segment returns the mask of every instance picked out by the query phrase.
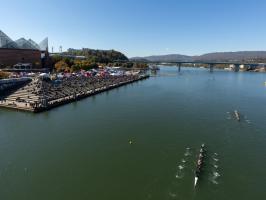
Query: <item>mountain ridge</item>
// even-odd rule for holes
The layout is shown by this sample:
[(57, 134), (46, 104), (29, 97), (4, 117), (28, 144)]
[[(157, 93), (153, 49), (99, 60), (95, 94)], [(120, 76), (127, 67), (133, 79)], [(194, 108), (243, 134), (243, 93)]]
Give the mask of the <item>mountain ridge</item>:
[(261, 61), (266, 62), (266, 51), (237, 51), (233, 52), (218, 52), (208, 53), (197, 56), (191, 56), (179, 54), (175, 54), (157, 55), (142, 57), (135, 57), (129, 59), (131, 60), (137, 61), (140, 60), (146, 60), (150, 62), (180, 62), (205, 61), (219, 61), (223, 62), (228, 61)]

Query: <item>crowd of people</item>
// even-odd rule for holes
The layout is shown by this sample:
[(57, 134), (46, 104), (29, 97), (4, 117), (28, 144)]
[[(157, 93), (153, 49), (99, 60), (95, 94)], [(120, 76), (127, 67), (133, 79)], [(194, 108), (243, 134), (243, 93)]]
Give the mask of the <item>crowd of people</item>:
[(0, 104), (7, 105), (15, 107), (35, 110), (49, 108), (66, 102), (75, 100), (103, 91), (131, 82), (144, 78), (146, 76), (140, 75), (125, 75), (113, 76), (109, 74), (105, 74), (104, 76), (79, 76), (75, 75), (67, 76), (53, 80), (48, 77), (37, 77), (33, 78), (31, 82), (17, 90), (10, 92), (10, 94), (6, 96), (1, 98)]

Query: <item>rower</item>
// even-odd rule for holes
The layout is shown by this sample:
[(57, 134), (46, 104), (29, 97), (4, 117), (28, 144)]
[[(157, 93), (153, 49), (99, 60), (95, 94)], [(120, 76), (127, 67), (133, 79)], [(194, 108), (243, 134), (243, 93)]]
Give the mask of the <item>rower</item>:
[(202, 162), (200, 158), (197, 163), (199, 167), (200, 165), (201, 167)]
[(195, 173), (197, 177), (200, 175), (200, 169), (197, 169)]

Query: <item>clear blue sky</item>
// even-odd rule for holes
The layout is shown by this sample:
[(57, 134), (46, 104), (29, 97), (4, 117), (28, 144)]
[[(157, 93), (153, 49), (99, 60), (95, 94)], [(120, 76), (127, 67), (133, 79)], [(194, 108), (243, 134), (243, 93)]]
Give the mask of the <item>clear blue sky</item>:
[(80, 48), (85, 47), (99, 49), (115, 49), (121, 51), (130, 57), (135, 56), (141, 56), (176, 53), (192, 55), (198, 55), (203, 53), (221, 51), (256, 50), (266, 50), (266, 0), (71, 0), (0, 0), (1, 10), (0, 29), (15, 40), (21, 37), (30, 38), (36, 41), (40, 41), (48, 35), (50, 44), (57, 52), (61, 44), (64, 51), (68, 48)]

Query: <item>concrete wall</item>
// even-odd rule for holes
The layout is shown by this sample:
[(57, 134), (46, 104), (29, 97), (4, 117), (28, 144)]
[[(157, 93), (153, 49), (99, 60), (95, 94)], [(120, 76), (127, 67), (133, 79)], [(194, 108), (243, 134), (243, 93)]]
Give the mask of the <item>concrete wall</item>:
[(41, 68), (41, 63), (42, 65), (41, 58), (41, 52), (38, 50), (19, 49), (10, 49), (0, 48), (0, 66), (3, 65), (4, 67), (7, 66), (12, 66), (18, 63), (29, 63), (33, 64), (33, 66), (37, 68)]
[(17, 79), (4, 79), (0, 80), (0, 90), (1, 94), (7, 90), (11, 89), (26, 83), (31, 81), (31, 79), (29, 78), (19, 78)]

